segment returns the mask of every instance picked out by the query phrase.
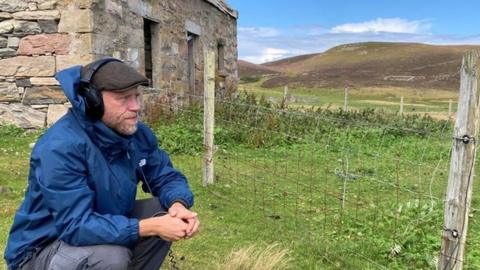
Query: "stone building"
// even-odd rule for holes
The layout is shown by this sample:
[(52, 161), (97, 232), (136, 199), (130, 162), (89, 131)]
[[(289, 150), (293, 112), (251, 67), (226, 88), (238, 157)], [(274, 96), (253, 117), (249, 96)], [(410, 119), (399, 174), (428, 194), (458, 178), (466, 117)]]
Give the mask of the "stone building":
[(66, 111), (67, 101), (54, 77), (55, 72), (73, 65), (82, 65), (104, 56), (112, 56), (122, 59), (151, 79), (152, 88), (174, 97), (178, 104), (203, 96), (204, 51), (215, 52), (215, 74), (216, 96), (227, 96), (236, 90), (237, 78), (237, 55), (236, 22), (238, 14), (222, 0), (0, 0), (0, 121), (14, 123), (25, 128), (42, 127), (54, 121)]

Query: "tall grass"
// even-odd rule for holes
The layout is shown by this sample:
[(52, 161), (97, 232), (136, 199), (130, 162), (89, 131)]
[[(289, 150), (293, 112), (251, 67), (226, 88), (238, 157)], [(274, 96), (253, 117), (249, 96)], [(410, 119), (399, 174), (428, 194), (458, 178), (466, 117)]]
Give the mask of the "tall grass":
[(277, 244), (271, 244), (264, 248), (254, 244), (251, 245), (231, 252), (223, 264), (218, 267), (218, 270), (226, 270), (224, 269), (233, 270), (281, 270), (288, 269), (290, 261), (288, 257), (288, 249), (283, 249)]
[[(447, 135), (451, 129), (451, 123), (445, 120), (435, 120), (427, 115), (400, 115), (386, 111), (375, 109), (362, 109), (345, 111), (341, 109), (331, 110), (313, 107), (304, 107), (292, 109), (286, 109), (269, 101), (263, 96), (259, 97), (252, 93), (245, 93), (234, 99), (221, 101), (216, 103), (216, 110), (215, 143), (220, 146), (234, 145), (258, 148), (283, 146), (301, 143), (313, 143), (320, 142), (324, 136), (332, 131), (339, 132), (348, 129), (352, 136), (372, 136), (374, 140), (384, 136), (393, 139), (408, 136), (430, 137)], [(177, 112), (163, 112), (152, 124), (162, 140), (162, 146), (172, 153), (193, 153), (202, 151), (203, 112), (201, 106), (193, 106)]]

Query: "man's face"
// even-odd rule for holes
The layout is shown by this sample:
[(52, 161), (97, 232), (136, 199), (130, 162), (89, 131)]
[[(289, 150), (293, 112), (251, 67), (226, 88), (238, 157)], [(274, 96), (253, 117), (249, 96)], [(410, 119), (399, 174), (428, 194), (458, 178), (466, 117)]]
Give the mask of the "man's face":
[(122, 135), (131, 135), (135, 133), (137, 129), (138, 118), (138, 114), (141, 108), (141, 91), (136, 88), (131, 88), (133, 89), (122, 92), (117, 92), (105, 90), (100, 93), (102, 93), (105, 111), (102, 120), (106, 125)]

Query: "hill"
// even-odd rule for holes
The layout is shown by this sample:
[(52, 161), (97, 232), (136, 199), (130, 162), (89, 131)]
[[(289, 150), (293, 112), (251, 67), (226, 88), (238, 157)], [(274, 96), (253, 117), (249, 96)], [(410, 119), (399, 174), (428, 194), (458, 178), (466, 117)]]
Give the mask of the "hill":
[(278, 74), (281, 72), (274, 68), (262, 65), (260, 65), (252, 63), (242, 60), (238, 60), (238, 65), (240, 77), (248, 77), (265, 75), (270, 74)]
[[(441, 46), (412, 43), (367, 42), (342, 45), (333, 48), (323, 53), (298, 56), (264, 64), (258, 66), (280, 72), (263, 82), (263, 87), (276, 87), (286, 85), (308, 87), (326, 87), (341, 88), (347, 85), (354, 87), (385, 86), (457, 90), (459, 85), (459, 71), (463, 54), (470, 50), (480, 50), (480, 46)], [(239, 75), (243, 76), (241, 70)]]

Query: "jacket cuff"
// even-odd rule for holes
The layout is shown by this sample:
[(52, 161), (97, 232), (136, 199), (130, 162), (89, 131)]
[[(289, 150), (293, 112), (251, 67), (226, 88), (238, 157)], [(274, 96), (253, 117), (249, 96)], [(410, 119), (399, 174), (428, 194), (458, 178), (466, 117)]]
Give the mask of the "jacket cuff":
[(129, 227), (128, 225), (129, 231), (129, 235), (130, 243), (136, 243), (139, 239), (139, 220), (135, 218), (130, 218), (129, 221)]
[(175, 199), (170, 205), (168, 208), (170, 208), (173, 204), (177, 202), (182, 204), (186, 209), (189, 209), (190, 208), (187, 203), (183, 200), (179, 199)]

